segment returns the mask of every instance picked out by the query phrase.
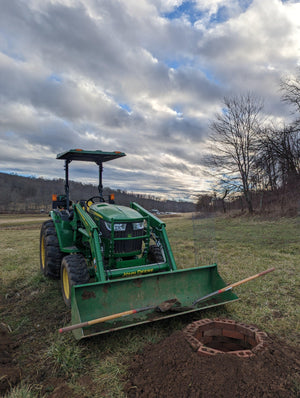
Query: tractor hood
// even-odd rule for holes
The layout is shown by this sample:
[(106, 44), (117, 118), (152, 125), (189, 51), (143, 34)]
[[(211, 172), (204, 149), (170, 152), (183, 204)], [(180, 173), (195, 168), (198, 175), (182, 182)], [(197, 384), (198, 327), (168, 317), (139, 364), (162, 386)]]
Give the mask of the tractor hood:
[(106, 221), (110, 221), (114, 220), (119, 221), (125, 221), (142, 220), (143, 218), (140, 213), (133, 209), (128, 207), (116, 205), (105, 203), (99, 203), (93, 204), (89, 207), (89, 212), (92, 216), (97, 217)]

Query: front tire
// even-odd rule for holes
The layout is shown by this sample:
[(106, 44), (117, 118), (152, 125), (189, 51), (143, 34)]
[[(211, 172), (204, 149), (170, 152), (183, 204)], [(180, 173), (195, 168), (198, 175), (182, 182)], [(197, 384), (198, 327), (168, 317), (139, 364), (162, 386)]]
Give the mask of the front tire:
[(148, 261), (151, 263), (160, 263), (164, 262), (164, 258), (162, 254), (161, 249), (156, 245), (150, 245), (149, 248), (148, 257)]
[(65, 303), (67, 307), (71, 307), (71, 296), (72, 286), (88, 283), (90, 278), (86, 263), (84, 257), (80, 254), (69, 255), (64, 257), (61, 263), (60, 276), (61, 274), (61, 283), (62, 295)]
[(60, 248), (54, 224), (52, 220), (48, 220), (42, 224), (40, 235), (40, 269), (44, 276), (49, 277), (55, 278), (59, 278), (60, 274), (60, 265), (64, 254), (60, 250)]

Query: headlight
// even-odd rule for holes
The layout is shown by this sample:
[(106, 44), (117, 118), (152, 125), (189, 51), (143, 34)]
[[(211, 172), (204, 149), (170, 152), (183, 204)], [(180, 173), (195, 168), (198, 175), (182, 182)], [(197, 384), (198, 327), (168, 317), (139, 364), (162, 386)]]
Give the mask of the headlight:
[(111, 223), (105, 222), (105, 225), (108, 230), (111, 231)]
[[(115, 223), (114, 226), (114, 231), (119, 231), (117, 232), (124, 231), (126, 230), (126, 223)], [(111, 231), (111, 223), (107, 222), (105, 222), (105, 225), (108, 230)]]
[(126, 224), (124, 223), (125, 224), (121, 223), (116, 223), (118, 224), (114, 224), (114, 231), (125, 231), (126, 229)]
[(133, 230), (140, 230), (144, 228), (144, 223), (143, 221), (141, 222), (133, 223)]

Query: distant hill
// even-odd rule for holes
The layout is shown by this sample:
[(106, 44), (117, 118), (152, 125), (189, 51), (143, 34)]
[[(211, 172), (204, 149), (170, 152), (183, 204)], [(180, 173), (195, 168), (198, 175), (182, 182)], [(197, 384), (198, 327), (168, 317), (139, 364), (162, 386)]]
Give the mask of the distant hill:
[[(0, 173), (0, 213), (11, 212), (31, 212), (50, 211), (52, 203), (52, 194), (60, 194), (64, 193), (64, 179), (49, 180), (41, 178), (25, 177), (13, 174)], [(116, 203), (122, 205), (129, 206), (130, 202), (134, 201), (138, 203), (148, 210), (156, 209), (160, 212), (191, 212), (195, 211), (195, 204), (190, 202), (180, 202), (169, 200), (161, 200), (153, 196), (130, 193), (120, 190), (115, 191), (109, 188), (104, 188), (104, 197), (108, 198), (109, 194), (114, 193)], [(70, 198), (74, 201), (85, 199), (98, 195), (98, 191), (96, 185), (84, 184), (78, 182), (70, 181)]]

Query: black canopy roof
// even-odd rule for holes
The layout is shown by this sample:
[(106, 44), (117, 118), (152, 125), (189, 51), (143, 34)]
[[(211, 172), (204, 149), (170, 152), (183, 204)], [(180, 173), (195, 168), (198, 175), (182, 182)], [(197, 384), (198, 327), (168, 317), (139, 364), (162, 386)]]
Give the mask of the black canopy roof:
[(94, 151), (90, 151), (79, 149), (71, 149), (71, 150), (61, 153), (57, 155), (57, 159), (62, 159), (70, 161), (76, 160), (77, 161), (83, 161), (94, 162), (98, 164), (105, 162), (125, 156), (126, 156), (126, 154), (122, 152), (114, 151), (116, 152), (105, 152), (98, 150)]

